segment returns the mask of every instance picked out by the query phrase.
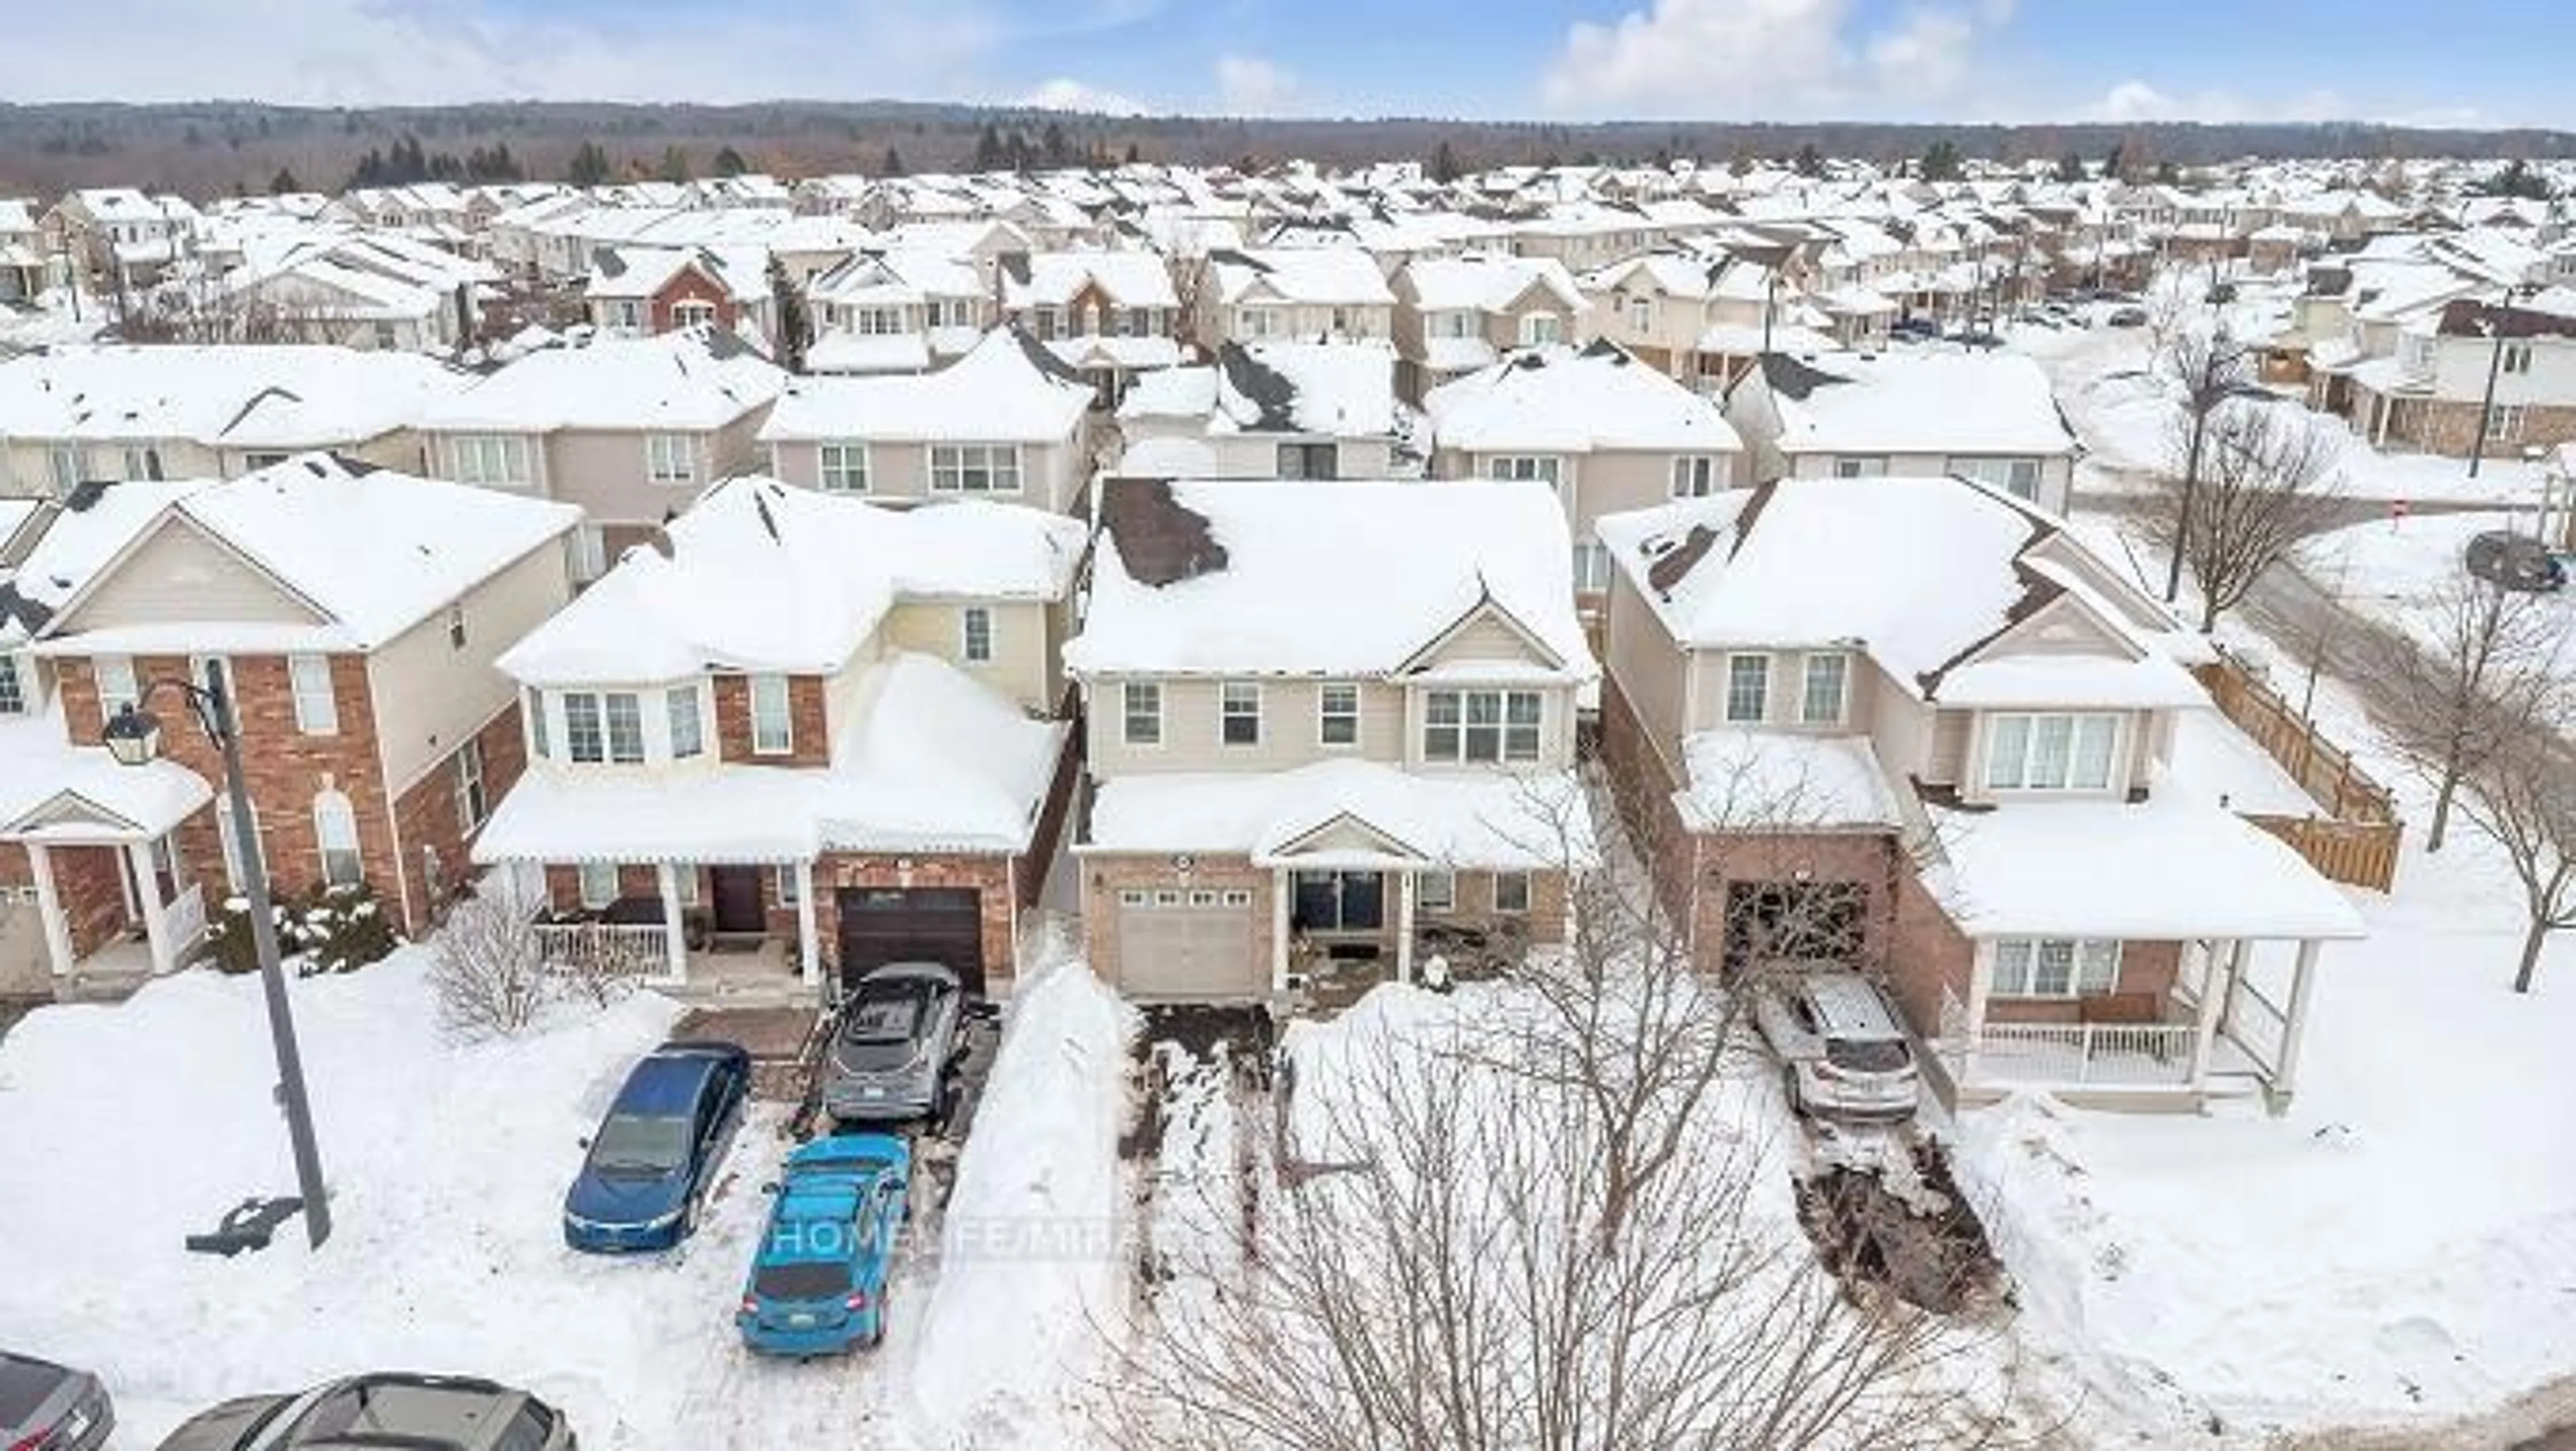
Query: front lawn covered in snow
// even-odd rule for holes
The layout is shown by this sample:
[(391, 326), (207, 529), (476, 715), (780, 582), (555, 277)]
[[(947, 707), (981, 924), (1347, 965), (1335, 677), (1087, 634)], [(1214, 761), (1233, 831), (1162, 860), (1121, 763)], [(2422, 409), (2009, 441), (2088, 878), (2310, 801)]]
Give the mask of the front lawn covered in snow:
[[(810, 1365), (761, 1361), (740, 1349), (731, 1318), (784, 1145), (778, 1108), (756, 1106), (738, 1136), (699, 1234), (674, 1255), (623, 1260), (576, 1255), (562, 1247), (557, 1212), (589, 1134), (633, 1059), (667, 1035), (677, 1009), (652, 994), (555, 1017), (518, 1039), (459, 1045), (442, 1037), (421, 949), (408, 949), (355, 975), (299, 980), (293, 990), (338, 1226), (316, 1255), (290, 1221), (270, 1249), (230, 1261), (186, 1253), (181, 1240), (246, 1195), (291, 1189), (285, 1134), (267, 1098), (273, 1075), (257, 980), (196, 971), (152, 985), (126, 1004), (40, 1009), (0, 1041), (0, 1135), (19, 1170), (0, 1181), (0, 1322), (12, 1347), (98, 1370), (116, 1395), (128, 1445), (148, 1445), (183, 1417), (223, 1397), (294, 1388), (353, 1370), (394, 1368), (484, 1375), (531, 1390), (567, 1411), (587, 1447), (616, 1451), (800, 1445), (951, 1446), (962, 1424), (981, 1425), (986, 1446), (1067, 1444), (1073, 1334), (1102, 1275), (1096, 1256), (1023, 1254), (1008, 1269), (1021, 1295), (999, 1295), (925, 1215), (892, 1287), (893, 1329), (880, 1352)], [(1011, 1221), (1034, 1244), (1078, 1244), (1115, 1205), (1114, 1123), (1124, 1100), (1124, 1010), (1076, 963), (1026, 982), (959, 1171), (954, 1222)], [(1009, 1414), (990, 1415), (993, 1376), (1010, 1379)]]

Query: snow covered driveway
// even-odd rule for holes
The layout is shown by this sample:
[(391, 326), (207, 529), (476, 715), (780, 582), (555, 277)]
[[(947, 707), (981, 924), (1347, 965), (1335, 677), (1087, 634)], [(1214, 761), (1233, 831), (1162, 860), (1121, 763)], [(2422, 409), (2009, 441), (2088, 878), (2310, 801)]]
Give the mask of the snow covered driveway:
[[(255, 981), (194, 972), (153, 986), (125, 1005), (40, 1010), (0, 1043), (0, 1133), (14, 1164), (0, 1190), (0, 1324), (10, 1345), (100, 1371), (120, 1404), (122, 1446), (149, 1447), (178, 1420), (220, 1397), (300, 1386), (361, 1368), (477, 1373), (527, 1387), (567, 1410), (587, 1445), (612, 1451), (784, 1445), (1065, 1445), (1074, 1334), (1101, 1268), (1073, 1256), (1029, 1257), (971, 1276), (928, 1218), (896, 1283), (889, 1343), (876, 1354), (803, 1366), (759, 1361), (739, 1350), (730, 1317), (767, 1205), (759, 1190), (783, 1156), (775, 1110), (756, 1109), (737, 1140), (701, 1233), (674, 1256), (615, 1261), (571, 1254), (558, 1238), (559, 1199), (589, 1133), (633, 1058), (662, 1038), (677, 1014), (664, 1000), (641, 995), (604, 1012), (565, 1013), (545, 1031), (517, 1041), (459, 1046), (442, 1039), (416, 950), (353, 976), (297, 982), (296, 1002), (338, 1222), (334, 1240), (313, 1256), (291, 1224), (270, 1250), (229, 1261), (186, 1253), (180, 1241), (244, 1196), (291, 1187), (284, 1132), (266, 1098), (273, 1075)], [(1012, 1216), (1115, 1217), (1115, 1119), (1123, 1107), (1124, 1011), (1076, 964), (1025, 986), (948, 1210), (948, 1226)], [(1034, 1410), (1012, 1419), (1026, 1439), (956, 1438), (967, 1423), (993, 1423), (999, 1377)], [(944, 1299), (953, 1284), (972, 1288), (955, 1310)]]

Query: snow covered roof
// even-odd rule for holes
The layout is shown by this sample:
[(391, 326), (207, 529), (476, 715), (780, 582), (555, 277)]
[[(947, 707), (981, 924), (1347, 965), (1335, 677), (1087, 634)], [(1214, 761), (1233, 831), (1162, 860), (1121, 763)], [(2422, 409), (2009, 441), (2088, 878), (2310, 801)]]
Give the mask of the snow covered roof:
[(1682, 741), (1688, 783), (1672, 797), (1687, 828), (1696, 832), (1886, 828), (1900, 823), (1898, 803), (1867, 736), (1773, 731), (1729, 727), (1694, 733)]
[(536, 433), (567, 429), (613, 431), (706, 431), (721, 428), (772, 402), (789, 376), (729, 332), (703, 325), (649, 337), (621, 337), (594, 333), (522, 355), (460, 393), (436, 401), (424, 412), (423, 428), (448, 432), (485, 431)]
[(1215, 365), (1171, 368), (1138, 377), (1119, 410), (1121, 419), (1205, 420), (1208, 433), (1304, 433), (1346, 438), (1388, 436), (1395, 430), (1394, 351), (1382, 340), (1347, 342), (1228, 342), (1220, 345)]
[(77, 819), (80, 839), (98, 841), (102, 827), (135, 841), (158, 839), (206, 804), (214, 794), (206, 781), (188, 768), (165, 758), (138, 768), (118, 765), (104, 748), (72, 746), (58, 697), (40, 714), (0, 719), (0, 837), (12, 841), (46, 841), (61, 832), (61, 818)]
[(1224, 248), (1207, 254), (1219, 302), (1226, 304), (1276, 302), (1331, 305), (1388, 306), (1395, 300), (1376, 261), (1368, 252), (1355, 247), (1296, 247), (1238, 251)]
[(1553, 453), (1584, 453), (1596, 450), (1643, 449), (1717, 453), (1740, 451), (1743, 442), (1715, 403), (1640, 362), (1611, 342), (1597, 341), (1582, 348), (1553, 345), (1521, 350), (1479, 373), (1434, 388), (1423, 401), (1439, 446), (1476, 452), (1529, 450)]
[(1083, 632), (1064, 650), (1068, 668), (1084, 674), (1201, 673), (1392, 676), (1450, 629), (1490, 606), (1530, 638), (1549, 678), (1577, 682), (1597, 675), (1573, 606), (1570, 543), (1562, 507), (1544, 484), (1260, 481), (1180, 483), (1125, 478), (1109, 485)]
[(766, 442), (848, 439), (883, 440), (1062, 442), (1074, 436), (1095, 395), (1057, 357), (1013, 329), (995, 329), (962, 358), (938, 372), (881, 376), (800, 378), (788, 384), (758, 435)]
[[(2168, 620), (2145, 617), (2153, 605), (2112, 596), (2111, 573), (2034, 509), (1984, 485), (1954, 478), (1796, 479), (1600, 518), (1596, 528), (1613, 557), (1676, 642), (1687, 648), (1858, 648), (1909, 693), (1946, 703), (1979, 704), (2205, 704), (2206, 699), (2167, 649)], [(1982, 653), (2012, 630), (2052, 608), (2078, 609), (2091, 648), (2057, 658)]]
[(1782, 425), (1776, 445), (1782, 453), (2006, 455), (2060, 455), (2072, 453), (2076, 443), (2057, 407), (2047, 375), (2035, 359), (2013, 352), (1883, 355), (1838, 354), (1793, 360), (1774, 354), (1762, 359), (1763, 374)]
[[(1093, 803), (1089, 834), (1077, 853), (1247, 853), (1257, 865), (1362, 868), (1431, 863), (1479, 869), (1523, 870), (1590, 864), (1597, 850), (1581, 784), (1571, 772), (1515, 776), (1504, 773), (1414, 774), (1382, 762), (1334, 759), (1280, 772), (1158, 774), (1120, 777), (1101, 782)], [(1371, 850), (1313, 843), (1312, 838), (1345, 821), (1378, 841)]]
[(865, 672), (826, 767), (792, 768), (716, 763), (676, 769), (536, 768), (522, 775), (475, 839), (475, 861), (786, 862), (809, 860), (822, 851), (1014, 853), (1025, 849), (1054, 773), (1066, 726), (1032, 718), (1009, 700), (937, 658), (898, 650)]
[(62, 503), (27, 501), (34, 518), (20, 517), (3, 538), (13, 537), (21, 530), (38, 531), (24, 559), (0, 585), (0, 643), (19, 644), (41, 629), (63, 605), (174, 501), (207, 485), (202, 480), (173, 482), (141, 481), (84, 486)]
[(0, 362), (0, 436), (30, 439), (121, 441), (186, 440), (208, 447), (273, 451), (355, 445), (412, 425), (471, 381), (467, 376), (425, 357), (394, 351), (362, 351), (330, 346), (181, 345), (145, 346), (65, 346)]
[(222, 634), (228, 622), (212, 611), (203, 624), (115, 626), (64, 633), (99, 580), (111, 577), (154, 531), (183, 521), (224, 543), (314, 611), (318, 623), (298, 638), (305, 650), (368, 650), (384, 644), (509, 565), (578, 526), (579, 507), (357, 466), (323, 454), (305, 454), (263, 470), (182, 492), (62, 607), (44, 632), (48, 653), (145, 652), (194, 638)]
[(1402, 275), (1419, 311), (1505, 312), (1535, 286), (1572, 312), (1587, 312), (1590, 306), (1563, 263), (1557, 259), (1480, 253), (1459, 257), (1417, 257), (1407, 264)]
[(2364, 922), (2343, 893), (2311, 868), (2292, 848), (2222, 807), (2160, 797), (2138, 805), (2115, 802), (2019, 802), (1984, 813), (1935, 809), (1933, 819), (1944, 861), (1925, 873), (1954, 921), (1971, 937), (2100, 937), (2150, 941), (2197, 938), (2355, 938), (2365, 935)]
[(1001, 259), (1001, 305), (1006, 309), (1065, 305), (1088, 287), (1096, 287), (1112, 305), (1124, 308), (1177, 308), (1180, 303), (1167, 265), (1160, 253), (1139, 249), (1107, 251), (1044, 252), (1004, 255)]
[(692, 677), (709, 669), (829, 674), (843, 668), (896, 601), (909, 597), (1046, 600), (1062, 599), (1084, 552), (1085, 528), (1078, 520), (1014, 504), (964, 499), (908, 509), (797, 488), (761, 477), (722, 482), (665, 528), (670, 551), (640, 545), (573, 602), (501, 655), (495, 665), (523, 684), (646, 683)]
[(924, 333), (870, 334), (834, 330), (820, 335), (809, 347), (806, 360), (810, 372), (822, 374), (871, 374), (923, 372), (930, 368), (932, 361), (928, 338)]

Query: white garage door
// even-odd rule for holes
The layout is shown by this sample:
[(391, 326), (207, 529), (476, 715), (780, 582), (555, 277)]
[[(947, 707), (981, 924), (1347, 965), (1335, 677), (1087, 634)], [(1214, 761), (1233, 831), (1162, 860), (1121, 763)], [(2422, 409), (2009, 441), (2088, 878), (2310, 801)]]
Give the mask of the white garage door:
[(1252, 892), (1242, 889), (1128, 888), (1118, 893), (1120, 988), (1130, 998), (1153, 1001), (1190, 1000), (1243, 1000), (1267, 995), (1269, 967), (1254, 951)]

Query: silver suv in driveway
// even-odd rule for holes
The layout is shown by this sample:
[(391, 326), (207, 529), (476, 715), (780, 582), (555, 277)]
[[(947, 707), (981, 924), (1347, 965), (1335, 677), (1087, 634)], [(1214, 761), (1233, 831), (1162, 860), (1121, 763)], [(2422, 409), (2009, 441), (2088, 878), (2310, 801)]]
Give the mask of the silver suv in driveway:
[(189, 1420), (160, 1443), (159, 1451), (291, 1451), (370, 1447), (436, 1448), (440, 1451), (575, 1451), (578, 1442), (563, 1415), (527, 1393), (475, 1378), (391, 1373), (346, 1377), (297, 1395), (253, 1396), (225, 1402)]
[(108, 1395), (95, 1376), (0, 1349), (0, 1447), (33, 1451), (91, 1451), (106, 1444), (115, 1422)]
[(1892, 1122), (1912, 1118), (1917, 1108), (1919, 1077), (1911, 1043), (1879, 989), (1858, 972), (1832, 969), (1799, 971), (1757, 985), (1754, 1014), (1758, 1029), (1783, 1065), (1784, 1088), (1793, 1111), (1827, 1118)]

